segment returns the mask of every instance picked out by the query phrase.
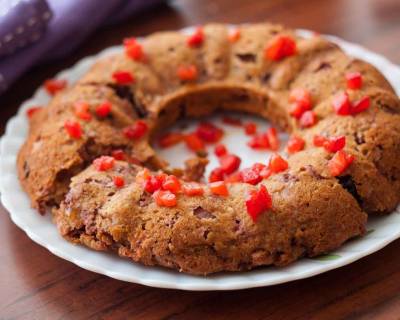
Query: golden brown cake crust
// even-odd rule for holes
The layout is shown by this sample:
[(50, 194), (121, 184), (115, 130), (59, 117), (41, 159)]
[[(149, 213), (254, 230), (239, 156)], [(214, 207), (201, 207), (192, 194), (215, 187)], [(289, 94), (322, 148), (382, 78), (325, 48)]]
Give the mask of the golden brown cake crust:
[[(226, 270), (244, 270), (264, 265), (285, 265), (303, 256), (313, 256), (333, 250), (349, 239), (365, 232), (367, 214), (388, 213), (399, 203), (400, 184), (400, 102), (390, 85), (376, 69), (367, 63), (350, 57), (334, 44), (320, 37), (305, 39), (280, 26), (261, 23), (239, 27), (241, 38), (233, 43), (228, 40), (229, 31), (224, 24), (204, 25), (204, 44), (196, 50), (186, 45), (187, 36), (177, 32), (163, 32), (148, 36), (142, 41), (147, 63), (134, 61), (121, 52), (101, 59), (71, 88), (57, 95), (45, 109), (32, 117), (29, 135), (18, 156), (19, 177), (34, 206), (43, 212), (48, 207), (53, 208), (54, 218), (61, 234), (70, 241), (83, 244), (97, 250), (113, 250), (124, 256), (147, 265), (160, 265), (195, 274), (204, 274)], [(93, 159), (114, 149), (122, 149), (136, 159), (138, 163), (154, 170), (168, 168), (151, 147), (149, 141), (154, 133), (183, 117), (198, 117), (211, 114), (218, 109), (249, 112), (270, 120), (282, 129), (303, 137), (306, 141), (306, 149), (289, 157), (289, 170), (263, 181), (272, 196), (273, 207), (254, 224), (245, 210), (245, 196), (254, 186), (242, 183), (230, 184), (228, 197), (216, 197), (207, 192), (204, 196), (192, 197), (179, 194), (177, 207), (172, 208), (160, 207), (134, 180), (140, 167), (119, 160), (112, 170), (98, 173), (90, 164)], [(363, 74), (363, 88), (349, 93), (352, 101), (367, 95), (372, 99), (370, 108), (356, 116), (341, 117), (335, 114), (331, 106), (333, 95), (347, 88), (343, 77), (351, 70)], [(327, 170), (327, 164), (332, 155), (312, 145), (314, 134), (344, 135), (347, 141), (345, 150), (357, 160), (338, 178), (331, 177)], [(80, 121), (85, 134), (79, 139), (71, 139), (64, 132), (63, 123), (74, 116), (74, 103), (84, 100), (93, 108), (105, 99), (113, 104), (112, 114), (105, 119), (94, 118), (90, 122)], [(289, 114), (288, 93), (299, 86), (312, 92), (314, 109), (319, 121), (313, 128), (301, 129)], [(263, 47), (278, 34), (290, 35), (296, 39), (297, 54), (277, 62), (263, 59)], [(130, 141), (121, 133), (121, 129), (134, 123), (138, 119), (145, 120), (150, 129), (143, 139)], [(195, 64), (199, 75), (196, 82), (190, 83), (179, 80), (175, 71), (183, 64)], [(207, 162), (194, 159), (188, 162), (184, 178), (197, 180)], [(112, 76), (114, 71), (130, 71), (137, 81), (129, 85), (117, 84)], [(116, 189), (111, 179), (116, 174), (124, 176), (126, 186)]]

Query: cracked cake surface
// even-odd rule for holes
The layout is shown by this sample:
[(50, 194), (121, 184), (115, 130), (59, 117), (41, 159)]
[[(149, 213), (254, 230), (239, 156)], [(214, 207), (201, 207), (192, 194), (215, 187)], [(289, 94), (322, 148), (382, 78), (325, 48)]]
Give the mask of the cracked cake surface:
[[(146, 265), (159, 265), (194, 274), (246, 270), (265, 265), (286, 265), (304, 256), (314, 256), (334, 250), (351, 238), (364, 234), (368, 215), (388, 214), (398, 205), (400, 192), (400, 101), (386, 79), (370, 64), (346, 55), (338, 46), (318, 36), (304, 39), (291, 30), (278, 25), (261, 23), (237, 26), (235, 38), (224, 24), (206, 24), (189, 36), (178, 32), (160, 32), (148, 36), (140, 42), (130, 39), (125, 46), (125, 51), (100, 59), (72, 86), (56, 94), (49, 104), (31, 116), (29, 134), (17, 158), (19, 178), (34, 207), (43, 213), (50, 208), (59, 231), (68, 241), (85, 245), (96, 250), (109, 250)], [(184, 170), (173, 170), (152, 148), (151, 141), (158, 132), (182, 118), (206, 116), (220, 110), (250, 113), (266, 119), (304, 142), (302, 146), (287, 157), (287, 166), (255, 180), (239, 181), (208, 185), (200, 182), (208, 161), (201, 153), (186, 161)], [(326, 142), (332, 137), (342, 137), (346, 145), (316, 145), (316, 135)], [(311, 97), (312, 106), (296, 100), (304, 91)], [(335, 175), (331, 167), (348, 161)], [(360, 77), (346, 81), (350, 72)], [(146, 179), (154, 184), (145, 186)], [(362, 85), (357, 82), (362, 76)]]

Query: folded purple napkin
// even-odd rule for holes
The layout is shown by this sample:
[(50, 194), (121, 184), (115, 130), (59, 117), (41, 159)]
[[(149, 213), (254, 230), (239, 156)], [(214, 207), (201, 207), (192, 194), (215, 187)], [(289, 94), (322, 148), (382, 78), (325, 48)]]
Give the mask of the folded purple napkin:
[(120, 21), (153, 5), (163, 0), (26, 0), (0, 0), (0, 94), (4, 92), (15, 80), (35, 64), (52, 59), (59, 58), (69, 53), (74, 49), (91, 33), (97, 28), (103, 25)]

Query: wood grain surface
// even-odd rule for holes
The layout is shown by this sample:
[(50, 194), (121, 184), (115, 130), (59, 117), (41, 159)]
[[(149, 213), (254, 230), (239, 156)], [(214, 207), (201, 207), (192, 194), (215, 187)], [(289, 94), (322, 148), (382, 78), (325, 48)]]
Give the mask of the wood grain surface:
[[(12, 223), (6, 211), (0, 206), (0, 319), (210, 319), (380, 319), (400, 319), (400, 240), (396, 241), (380, 251), (348, 266), (311, 278), (277, 286), (231, 292), (189, 292), (151, 288), (115, 280), (82, 269), (53, 255), (32, 241)], [(350, 41), (356, 42), (384, 55), (396, 63), (400, 64), (400, 0), (311, 0), (307, 1), (283, 0), (181, 0), (170, 2), (123, 23), (97, 31), (73, 54), (66, 59), (37, 67), (26, 74), (4, 95), (0, 97), (0, 134), (4, 129), (5, 123), (16, 111), (21, 102), (30, 97), (34, 91), (43, 81), (62, 69), (67, 68), (83, 57), (120, 42), (122, 38), (130, 35), (141, 36), (158, 30), (173, 29), (214, 21), (231, 23), (252, 22), (267, 20), (284, 24), (290, 27), (314, 29), (322, 33), (334, 34)]]

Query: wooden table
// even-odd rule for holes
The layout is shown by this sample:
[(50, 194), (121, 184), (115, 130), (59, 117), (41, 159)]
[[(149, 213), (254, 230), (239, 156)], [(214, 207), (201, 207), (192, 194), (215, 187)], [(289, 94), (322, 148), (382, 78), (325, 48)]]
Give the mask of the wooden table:
[[(86, 318), (103, 319), (204, 319), (208, 316), (218, 319), (334, 319), (350, 318), (373, 319), (400, 319), (400, 240), (396, 241), (381, 251), (348, 266), (312, 278), (277, 286), (232, 292), (188, 292), (150, 288), (111, 279), (82, 269), (53, 255), (32, 241), (11, 222), (6, 211), (1, 206), (0, 223), (0, 319), (81, 319)], [(2, 132), (6, 122), (16, 111), (20, 103), (31, 96), (35, 88), (58, 71), (70, 66), (83, 57), (115, 44), (128, 35), (145, 35), (156, 30), (173, 29), (213, 21), (235, 23), (267, 20), (282, 23), (288, 26), (313, 29), (323, 33), (335, 34), (348, 40), (356, 42), (385, 55), (396, 63), (400, 63), (400, 0), (334, 0), (330, 1), (316, 0), (303, 1), (277, 0), (221, 0), (183, 1), (179, 0), (155, 9), (120, 25), (113, 26), (98, 32), (86, 41), (83, 46), (67, 59), (36, 68), (27, 73), (7, 94), (1, 97), (0, 119)]]

